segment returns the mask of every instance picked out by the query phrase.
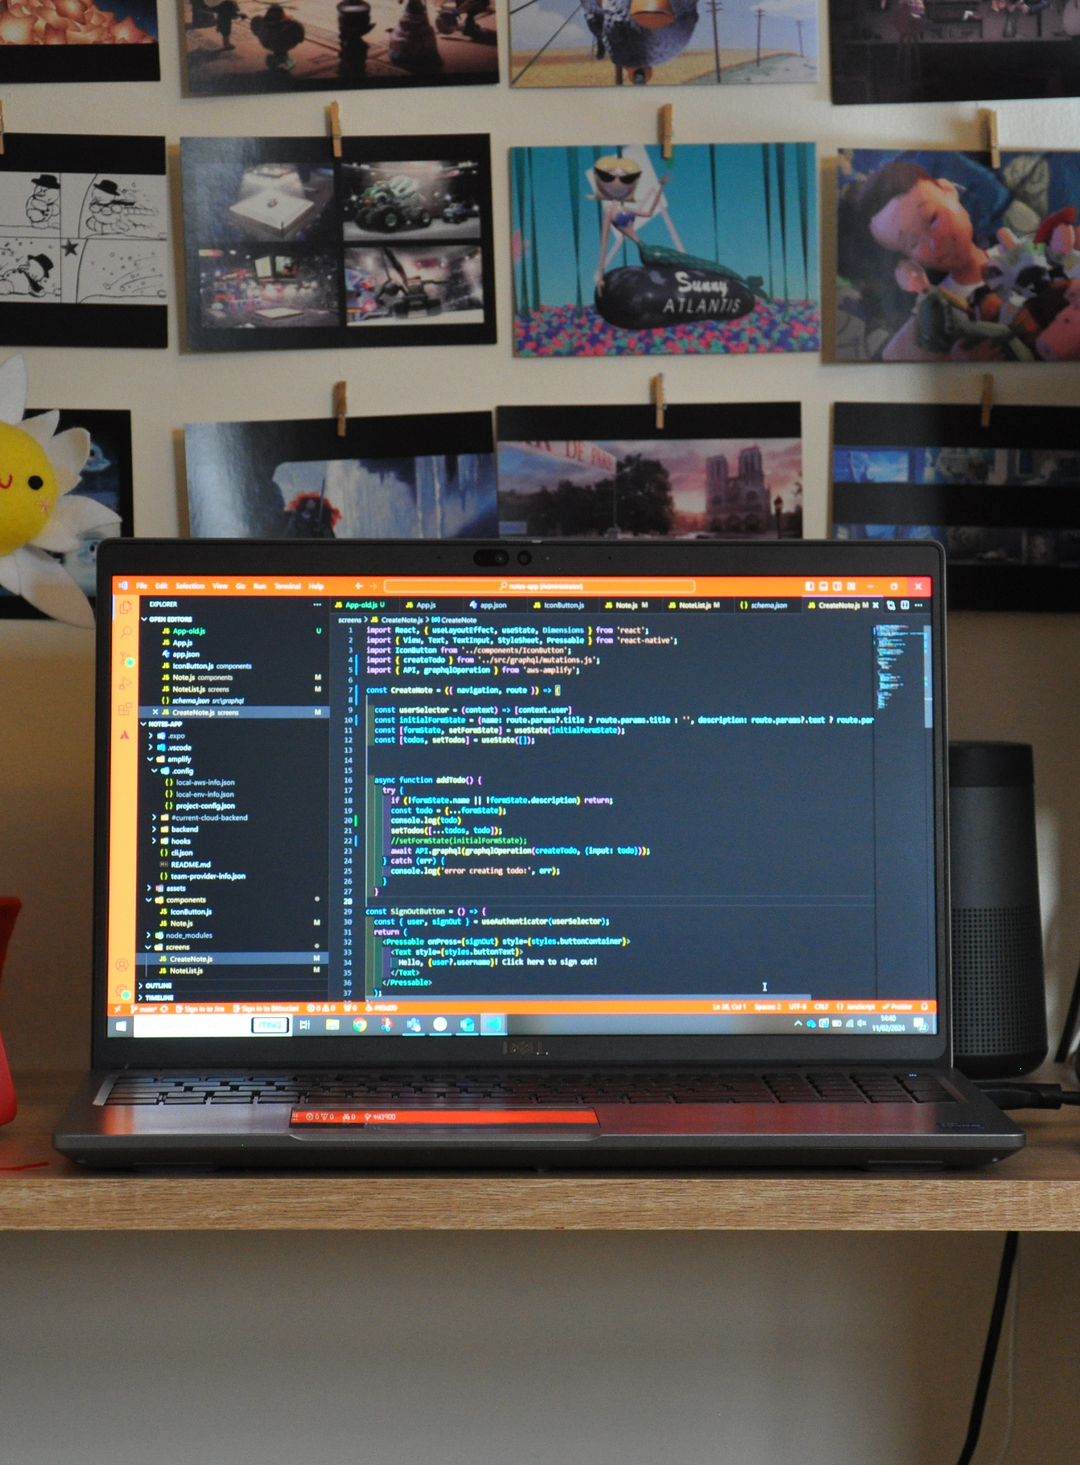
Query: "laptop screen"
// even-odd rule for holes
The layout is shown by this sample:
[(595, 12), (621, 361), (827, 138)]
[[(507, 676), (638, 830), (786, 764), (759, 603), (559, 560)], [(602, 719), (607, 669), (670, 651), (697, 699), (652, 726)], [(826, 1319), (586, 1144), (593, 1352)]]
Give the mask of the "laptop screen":
[[(112, 573), (109, 645), (106, 1025), (110, 1039), (156, 1040), (349, 1039), (359, 1057), (372, 1039), (458, 1040), (583, 1035), (929, 1035), (937, 1032), (938, 944), (935, 914), (934, 689), (930, 576), (874, 574), (251, 574), (251, 547), (224, 574)], [(214, 564), (229, 565), (228, 545), (218, 544)]]

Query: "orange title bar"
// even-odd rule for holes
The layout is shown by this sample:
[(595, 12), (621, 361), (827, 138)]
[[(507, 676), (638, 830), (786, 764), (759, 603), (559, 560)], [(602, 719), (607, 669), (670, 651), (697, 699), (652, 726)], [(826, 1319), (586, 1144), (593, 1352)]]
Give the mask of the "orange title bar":
[(931, 596), (933, 583), (929, 577), (861, 578), (772, 576), (758, 577), (608, 577), (565, 578), (515, 577), (387, 577), (383, 578), (230, 576), (190, 577), (113, 577), (113, 595), (279, 596), (394, 597), (433, 595), (468, 597), (559, 598), (570, 596), (615, 597), (801, 597), (809, 595)]

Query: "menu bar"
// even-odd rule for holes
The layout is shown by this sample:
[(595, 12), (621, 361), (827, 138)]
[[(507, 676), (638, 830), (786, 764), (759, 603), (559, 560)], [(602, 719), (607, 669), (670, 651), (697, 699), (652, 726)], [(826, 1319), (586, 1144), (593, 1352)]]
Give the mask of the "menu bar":
[(566, 595), (618, 596), (673, 596), (716, 595), (729, 596), (874, 595), (931, 596), (932, 578), (907, 576), (864, 578), (773, 576), (741, 577), (586, 577), (582, 578), (466, 577), (292, 577), (214, 576), (197, 578), (169, 576), (149, 577), (114, 576), (112, 589), (115, 596), (199, 595), (268, 596), (409, 596), (413, 595), (543, 597)]

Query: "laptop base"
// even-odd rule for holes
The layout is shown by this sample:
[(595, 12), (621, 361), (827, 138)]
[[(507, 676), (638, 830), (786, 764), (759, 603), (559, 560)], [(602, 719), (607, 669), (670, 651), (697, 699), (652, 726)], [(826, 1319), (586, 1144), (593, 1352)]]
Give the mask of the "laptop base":
[(53, 1139), (62, 1154), (94, 1168), (127, 1169), (150, 1167), (437, 1169), (653, 1169), (845, 1167), (891, 1172), (972, 1167), (1002, 1159), (1024, 1147), (1025, 1133), (955, 1070), (922, 1071), (952, 1094), (944, 1102), (568, 1102), (529, 1112), (508, 1100), (466, 1108), (462, 1103), (365, 1107), (340, 1100), (298, 1105), (270, 1103), (107, 1103), (112, 1087), (130, 1075), (91, 1074), (80, 1088)]

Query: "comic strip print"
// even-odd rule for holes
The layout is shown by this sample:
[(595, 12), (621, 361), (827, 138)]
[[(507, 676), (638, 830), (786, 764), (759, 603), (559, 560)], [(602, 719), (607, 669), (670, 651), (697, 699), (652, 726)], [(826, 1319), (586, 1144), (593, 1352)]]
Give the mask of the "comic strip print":
[(68, 304), (148, 303), (163, 304), (167, 297), (167, 197), (165, 177), (116, 173), (80, 174), (42, 171), (0, 173), (0, 298)]

